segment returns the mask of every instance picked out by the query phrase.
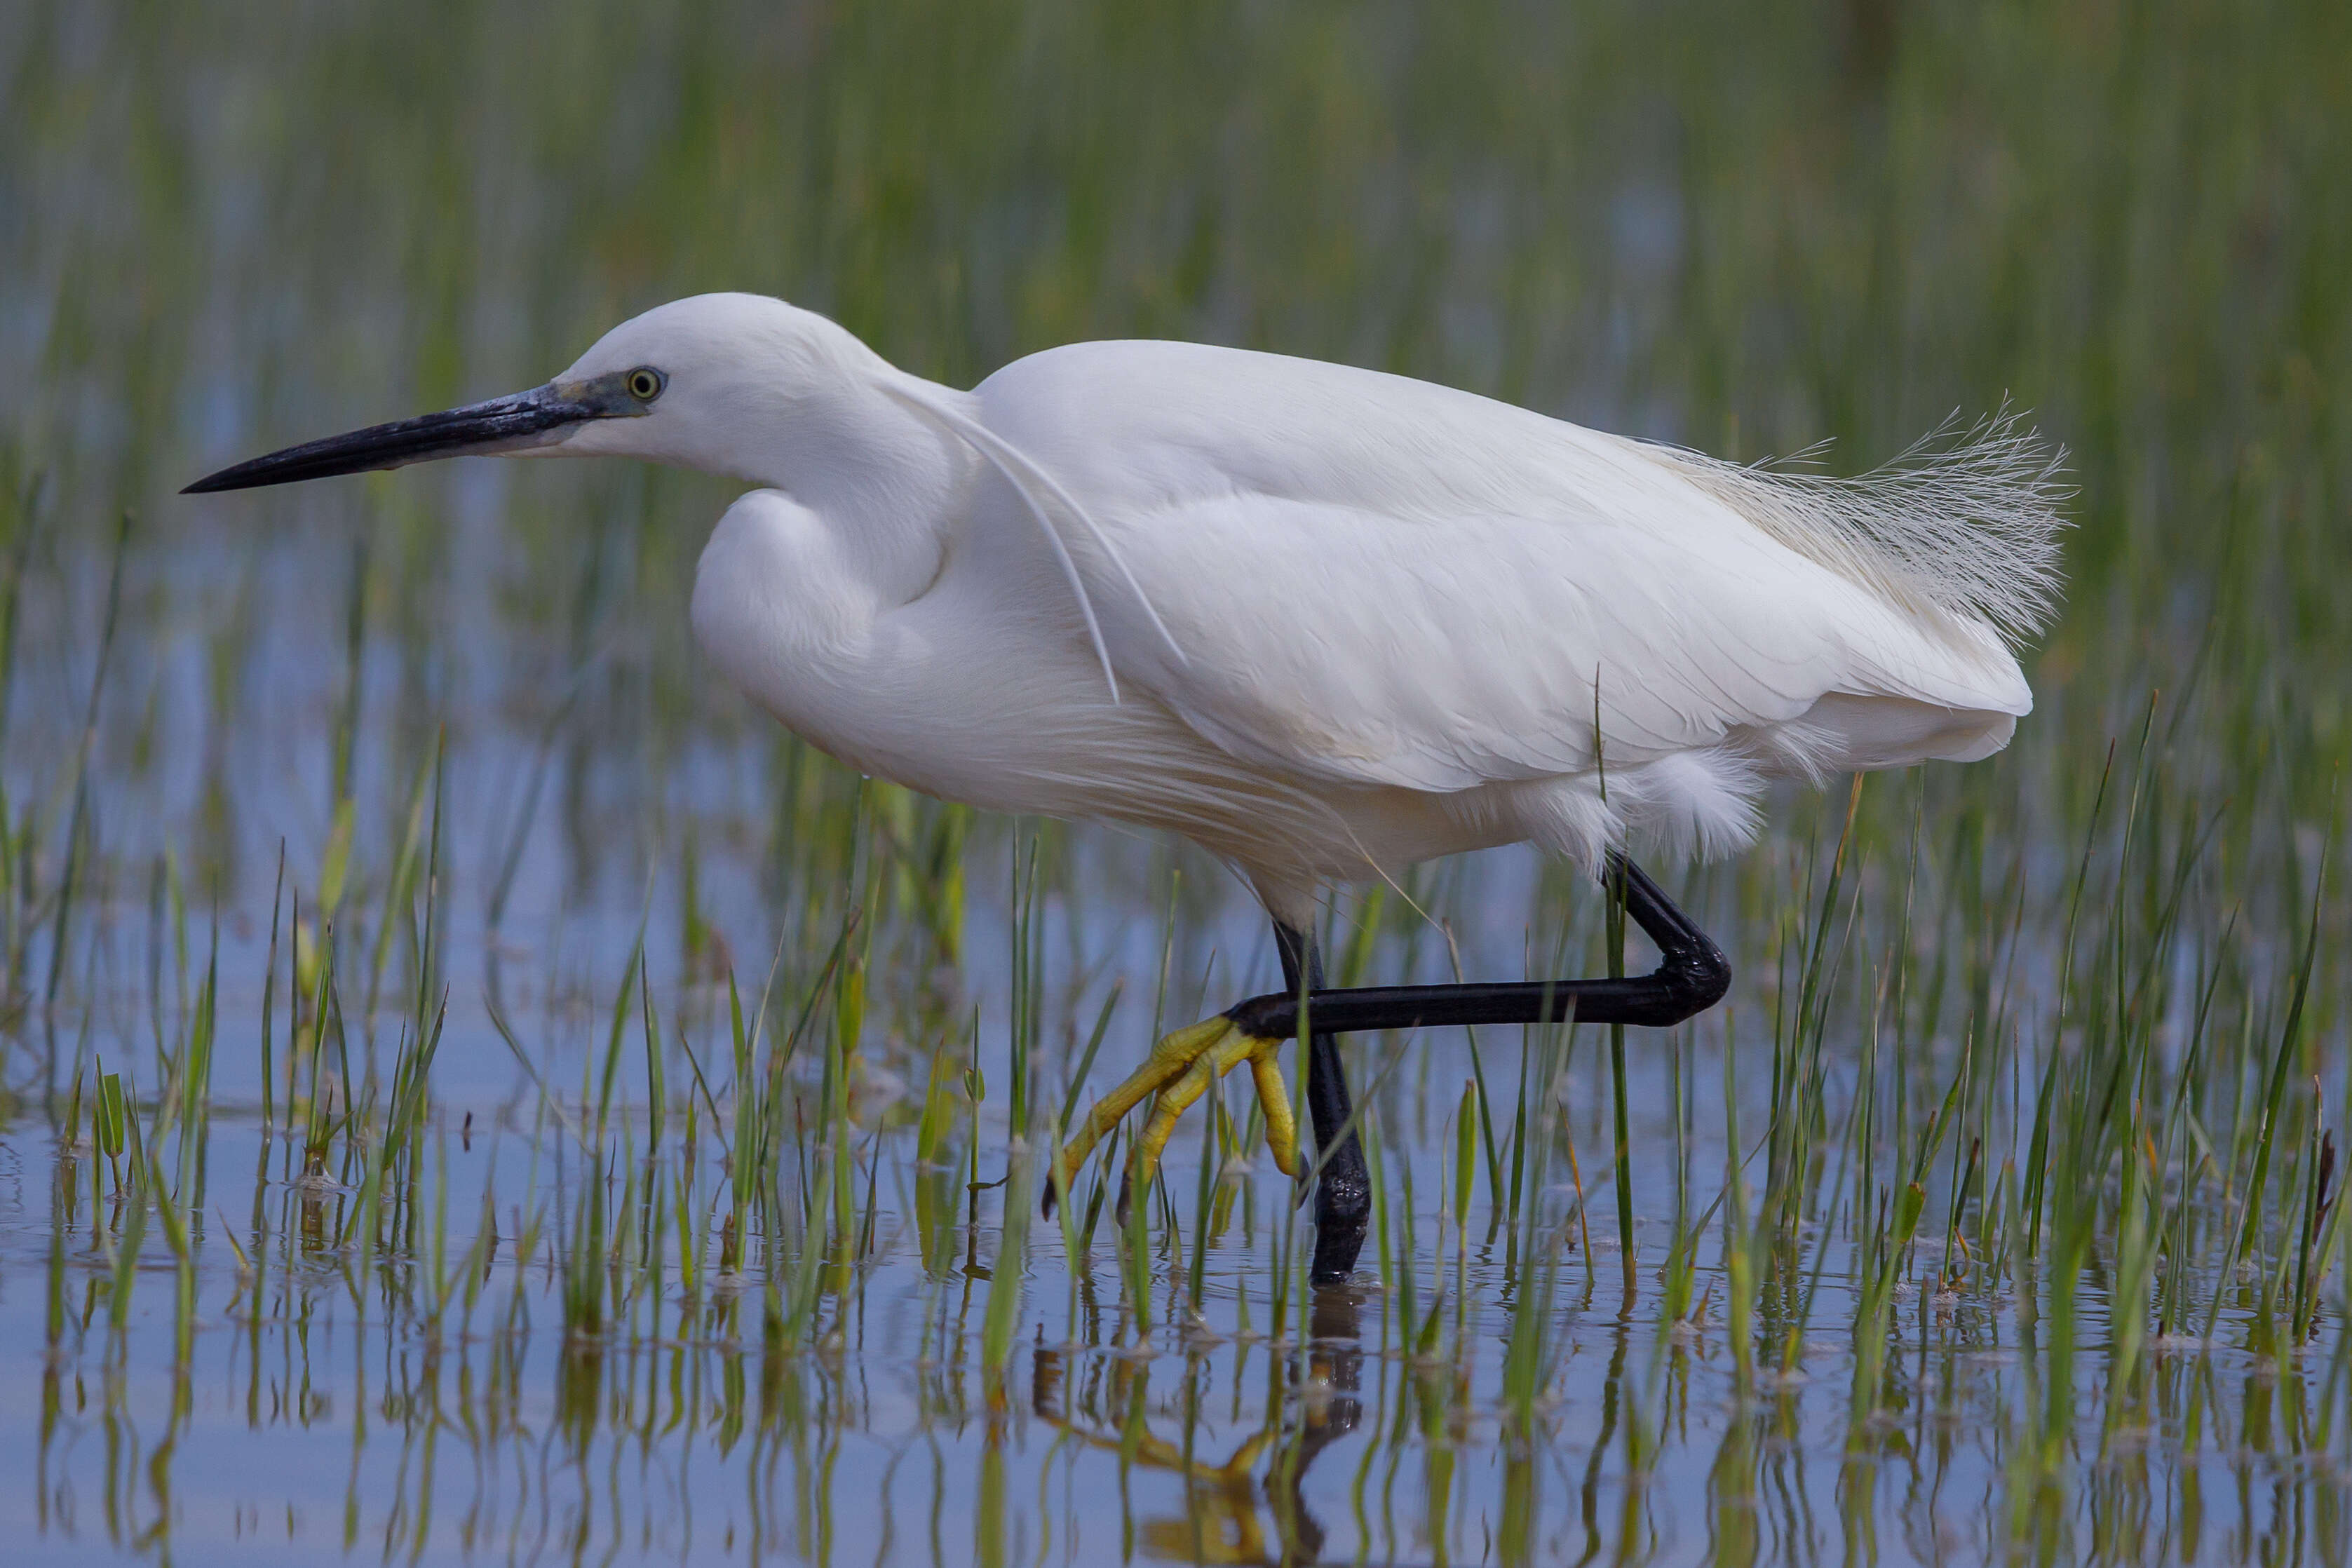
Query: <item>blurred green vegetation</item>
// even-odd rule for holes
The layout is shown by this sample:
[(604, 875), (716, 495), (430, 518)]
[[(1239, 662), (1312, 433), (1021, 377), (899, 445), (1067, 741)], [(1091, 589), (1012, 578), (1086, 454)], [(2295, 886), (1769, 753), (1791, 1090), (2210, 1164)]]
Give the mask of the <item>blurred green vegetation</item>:
[[(2241, 1500), (2238, 1557), (2309, 1537), (2341, 1553), (2341, 1486), (2313, 1461), (2352, 1401), (2323, 1230), (2346, 1039), (2341, 820), (2352, 607), (2352, 6), (2205, 1), (1895, 4), (115, 4), (22, 0), (0, 16), (0, 955), (5, 955), (5, 1095), (70, 1139), (88, 1048), (142, 1095), (248, 1037), (280, 839), (289, 888), (344, 924), (343, 975), (373, 1085), (376, 982), (437, 1041), (436, 939), (455, 949), (459, 1013), (513, 959), (535, 1047), (594, 1058), (609, 1092), (635, 977), (650, 1065), (691, 1033), (717, 1081), (700, 1091), (714, 1125), (843, 1127), (894, 1072), (923, 1107), (872, 1147), (862, 1229), (883, 1223), (889, 1296), (951, 1342), (944, 1258), (978, 1265), (982, 1026), (965, 907), (1014, 907), (1019, 1068), (987, 1019), (991, 1070), (1058, 1103), (1072, 1045), (1125, 984), (1105, 1065), (1125, 1060), (1146, 998), (1241, 984), (1249, 960), (1212, 970), (1224, 893), (1046, 829), (1028, 840), (1030, 882), (1000, 888), (1003, 827), (868, 786), (757, 722), (702, 669), (683, 614), (725, 486), (623, 466), (465, 464), (233, 500), (181, 500), (177, 487), (218, 464), (294, 440), (541, 381), (618, 318), (680, 293), (773, 291), (835, 316), (909, 370), (967, 385), (1020, 353), (1088, 336), (1183, 337), (1340, 359), (1748, 460), (1800, 452), (1840, 472), (1880, 462), (1954, 414), (2029, 411), (2073, 455), (2069, 603), (2032, 660), (2041, 709), (2000, 761), (1873, 784), (1833, 863), (1843, 804), (1784, 804), (1765, 846), (1737, 868), (1693, 879), (1741, 964), (1737, 1021), (1643, 1052), (1636, 1105), (1643, 1217), (1674, 1196), (1655, 1349), (1630, 1356), (1625, 1322), (1529, 1314), (1504, 1373), (1479, 1320), (1525, 1299), (1591, 1304), (1585, 1234), (1570, 1247), (1543, 1195), (1565, 1190), (1501, 1057), (1486, 1103), (1486, 1210), (1508, 1207), (1507, 1265), (1436, 1197), (1458, 1075), (1431, 1045), (1377, 1098), (1390, 1183), (1378, 1243), (1414, 1322), (1417, 1258), (1440, 1292), (1418, 1333), (1475, 1369), (1409, 1374), (1445, 1541), (1450, 1424), (1507, 1410), (1591, 1442), (1580, 1499), (1564, 1482), (1545, 1514), (1509, 1442), (1496, 1510), (1470, 1481), (1454, 1529), (1491, 1512), (1593, 1541), (1603, 1449), (1623, 1478), (1694, 1457), (1694, 1374), (1738, 1410), (1707, 1482), (1711, 1538), (1727, 1561), (1761, 1520), (1757, 1479), (1794, 1453), (1851, 1542), (1941, 1528), (1869, 1480), (1966, 1423), (1955, 1474), (1996, 1499), (1976, 1531), (2063, 1555), (2197, 1541), (2200, 1473), (2227, 1448)], [(1461, 930), (1471, 957), (1592, 947), (1592, 900), (1557, 873), (1524, 889), (1457, 864), (1369, 911), (1350, 961), (1402, 979)], [(792, 1268), (792, 1340), (864, 1330), (866, 1274), (821, 1268), (825, 1205), (856, 1183), (731, 1171), (733, 1213)], [(770, 913), (826, 1055), (822, 1089), (723, 1072), (730, 958), (758, 1026)], [(389, 1143), (352, 1116), (353, 1050), (284, 1002), (284, 1104), (308, 1139), (389, 1183)], [(613, 1321), (709, 1309), (691, 1258), (721, 1195), (689, 1145), (646, 1190), (677, 1194), (677, 1235), (615, 1263)], [(144, 1200), (43, 1237), (65, 1358), (64, 1284), (118, 1268), (126, 1304)], [(330, 1272), (313, 1208), (257, 1159), (250, 1238), (264, 1268)], [(1297, 1309), (1289, 1254), (1201, 1258), (1181, 1278), (1194, 1310)], [(446, 1107), (410, 1099), (392, 1210), (473, 1213), (449, 1184)], [(1150, 1363), (1074, 1363), (1072, 1407), (1134, 1448)], [(1852, 1407), (1797, 1412), (1807, 1330), (1852, 1322)], [(1268, 1463), (1296, 1492), (1312, 1424), (1269, 1367)], [(533, 822), (560, 822), (554, 893), (499, 926)], [(478, 1016), (435, 1061), (433, 1091), (507, 1060)], [(1715, 1122), (1769, 1147), (1712, 1221)], [(1580, 1205), (1610, 1103), (1584, 1062), (1564, 1122), (1584, 1130)], [(1720, 1290), (1737, 1373), (1676, 1337)], [(2312, 1490), (2259, 1504), (2249, 1456), (2282, 1451)], [(208, 897), (229, 911), (217, 984), (190, 966)], [(384, 1300), (413, 1291), (417, 1243), (387, 1228)], [(1548, 1356), (1604, 1403), (1546, 1415)], [(166, 1231), (193, 1322), (203, 1230)], [(538, 1220), (604, 1235), (592, 1182)], [(959, 1432), (1003, 1389), (915, 1402)], [(922, 1237), (891, 1255), (892, 1184), (905, 1179)], [(68, 1003), (46, 1041), (27, 1023), (45, 982)], [(741, 1347), (727, 1362), (730, 1435), (747, 1420)], [(562, 1319), (608, 1320), (575, 1268)]]
[[(1580, 5), (873, 4), (646, 5), (25, 5), (8, 29), (0, 192), (13, 376), (0, 400), (20, 461), (72, 472), (84, 508), (166, 492), (186, 466), (317, 426), (535, 380), (619, 316), (677, 294), (727, 287), (777, 292), (834, 315), (906, 367), (964, 384), (1021, 353), (1080, 337), (1181, 335), (1368, 363), (1746, 458), (1834, 438), (1839, 467), (1885, 456), (1948, 413), (2014, 399), (2074, 450), (2085, 496), (2075, 556), (2085, 616), (2172, 636), (2147, 595), (2250, 521), (2252, 553), (2318, 565), (2347, 426), (2326, 388), (2344, 373), (2352, 209), (2339, 160), (2352, 95), (2352, 18), (2331, 4)], [(2274, 617), (2299, 642), (2341, 635), (2319, 571), (2282, 576)]]

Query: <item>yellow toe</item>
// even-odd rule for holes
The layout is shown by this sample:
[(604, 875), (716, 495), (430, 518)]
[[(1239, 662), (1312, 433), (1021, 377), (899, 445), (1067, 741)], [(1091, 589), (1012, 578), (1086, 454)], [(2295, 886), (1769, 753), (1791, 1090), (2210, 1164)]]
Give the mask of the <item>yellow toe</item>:
[(1055, 1158), (1051, 1173), (1052, 1192), (1066, 1196), (1077, 1171), (1096, 1146), (1147, 1095), (1154, 1100), (1151, 1113), (1137, 1140), (1130, 1176), (1148, 1187), (1181, 1113), (1203, 1097), (1217, 1079), (1247, 1061), (1265, 1118), (1267, 1144), (1277, 1166), (1295, 1180), (1302, 1172), (1297, 1122), (1280, 1070), (1279, 1049), (1284, 1041), (1249, 1036), (1222, 1015), (1169, 1034), (1155, 1046), (1143, 1065), (1090, 1108)]

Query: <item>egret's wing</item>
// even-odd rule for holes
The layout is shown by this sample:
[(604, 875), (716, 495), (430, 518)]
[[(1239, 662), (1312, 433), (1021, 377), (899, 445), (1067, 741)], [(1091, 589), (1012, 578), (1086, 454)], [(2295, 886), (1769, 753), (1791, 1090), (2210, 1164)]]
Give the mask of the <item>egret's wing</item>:
[(1149, 690), (1224, 749), (1264, 764), (1336, 781), (1444, 790), (1637, 763), (1801, 718), (1828, 693), (1901, 697), (1942, 707), (2022, 712), (2031, 702), (2014, 662), (1990, 625), (1877, 590), (1797, 550), (1748, 519), (1670, 454), (1427, 384), (1298, 361), (1170, 344), (1096, 344), (1024, 361), (979, 389), (989, 422), (1053, 471), (1116, 553), (1118, 568), (1080, 549), (1120, 679)]
[(1127, 521), (1113, 538), (1186, 658), (1181, 665), (1113, 616), (1112, 655), (1128, 681), (1155, 694), (1220, 746), (1252, 760), (1336, 780), (1436, 790), (1588, 771), (1600, 760), (1629, 764), (1722, 741), (1730, 730), (1796, 721), (1829, 692), (1904, 696), (1951, 707), (1980, 706), (1984, 695), (1940, 679), (1895, 617), (1847, 584), (1727, 540), (1695, 553), (1649, 533), (1591, 518), (1465, 515), (1437, 522), (1408, 521), (1356, 508), (1253, 496), (1202, 502)]

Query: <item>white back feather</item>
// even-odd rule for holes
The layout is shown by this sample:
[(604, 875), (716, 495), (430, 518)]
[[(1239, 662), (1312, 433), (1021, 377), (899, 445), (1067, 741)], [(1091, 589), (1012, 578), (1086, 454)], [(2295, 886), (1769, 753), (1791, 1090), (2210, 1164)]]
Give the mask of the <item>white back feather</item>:
[(1651, 446), (1647, 448), (1781, 544), (1864, 587), (1913, 609), (1933, 605), (1957, 616), (1989, 621), (2014, 645), (2034, 636), (2050, 621), (2063, 587), (2058, 536), (2066, 524), (2058, 509), (2073, 490), (2063, 480), (2065, 451), (2042, 445), (2020, 416), (2004, 411), (1964, 430), (1949, 420), (1887, 464), (1864, 475), (1845, 478), (1738, 465), (1678, 447)]

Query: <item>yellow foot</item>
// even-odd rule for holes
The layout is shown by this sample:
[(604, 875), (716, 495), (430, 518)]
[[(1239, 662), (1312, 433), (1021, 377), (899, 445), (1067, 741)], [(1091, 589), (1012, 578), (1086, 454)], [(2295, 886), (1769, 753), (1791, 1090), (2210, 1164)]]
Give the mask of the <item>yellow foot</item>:
[(1148, 1187), (1181, 1111), (1202, 1097), (1215, 1079), (1247, 1060), (1265, 1115), (1267, 1144), (1279, 1169), (1295, 1179), (1300, 1173), (1297, 1124), (1281, 1075), (1278, 1054), (1282, 1040), (1251, 1037), (1227, 1017), (1220, 1016), (1168, 1035), (1153, 1049), (1144, 1065), (1089, 1109), (1055, 1160), (1045, 1203), (1049, 1214), (1056, 1195), (1067, 1194), (1076, 1173), (1096, 1144), (1148, 1094), (1155, 1100), (1143, 1133), (1136, 1141), (1131, 1175), (1139, 1187)]

